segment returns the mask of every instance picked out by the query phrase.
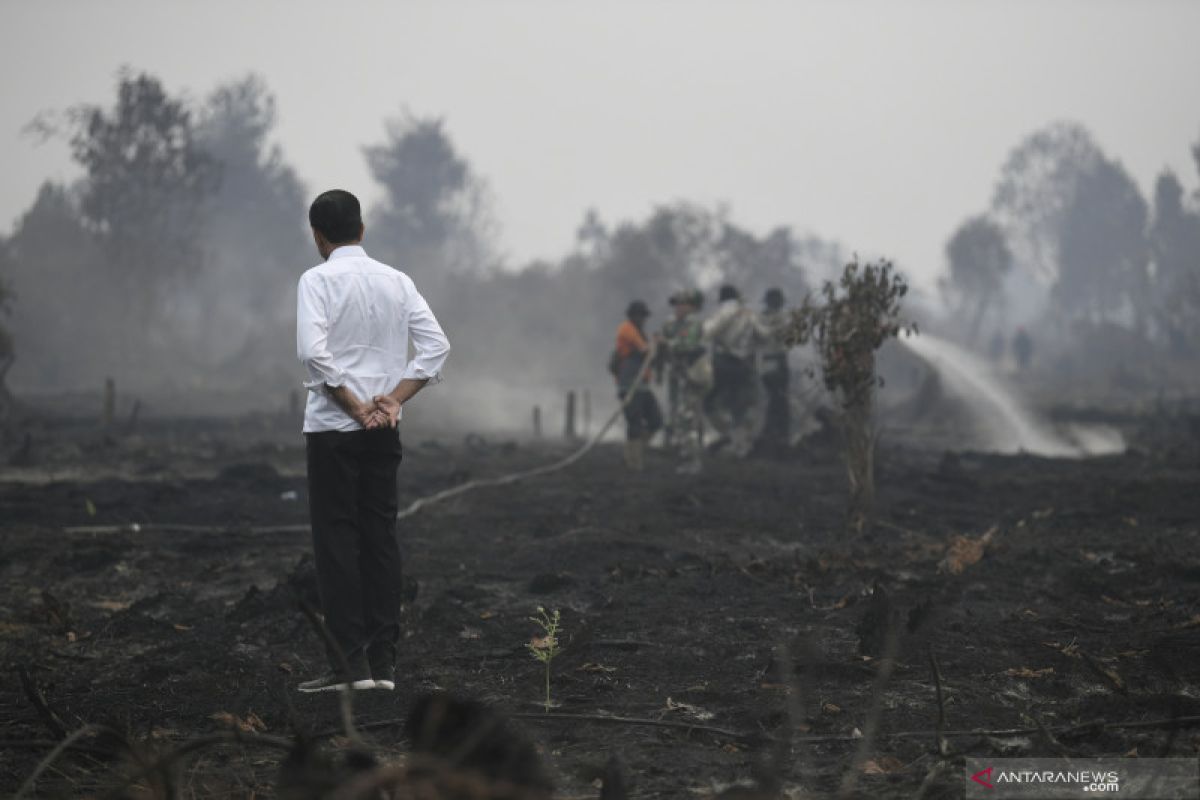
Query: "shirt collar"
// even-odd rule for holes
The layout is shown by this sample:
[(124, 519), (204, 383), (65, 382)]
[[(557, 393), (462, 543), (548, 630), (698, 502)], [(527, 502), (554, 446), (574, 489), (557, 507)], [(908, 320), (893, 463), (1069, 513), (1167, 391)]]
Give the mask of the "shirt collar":
[(366, 254), (364, 248), (359, 245), (342, 245), (334, 249), (330, 254), (328, 258), (329, 261), (341, 258), (354, 257), (364, 257)]

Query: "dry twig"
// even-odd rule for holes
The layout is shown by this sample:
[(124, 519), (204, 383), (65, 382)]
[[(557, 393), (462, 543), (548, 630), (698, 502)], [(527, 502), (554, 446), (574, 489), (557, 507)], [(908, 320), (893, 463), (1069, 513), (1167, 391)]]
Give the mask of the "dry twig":
[(347, 686), (346, 691), (340, 692), (339, 702), (344, 733), (351, 742), (361, 745), (362, 741), (355, 728), (353, 717), (353, 679), (347, 659), (326, 625), (309, 603), (304, 598), (297, 596), (297, 600), (304, 615), (320, 636), (330, 652), (338, 659), (338, 666), (345, 678)]
[(21, 665), (18, 669), (19, 678), (24, 692), (45, 725), (56, 739), (62, 739), (67, 736), (68, 730), (59, 715), (48, 704), (43, 693), (25, 666)]
[(881, 658), (873, 692), (871, 706), (863, 726), (862, 735), (848, 770), (843, 776), (838, 796), (845, 797), (852, 795), (860, 774), (874, 743), (883, 709), (883, 696), (888, 681), (892, 674), (899, 649), (900, 635), (898, 617), (893, 616), (890, 621), (885, 640), (884, 650)]
[(938, 710), (936, 728), (936, 748), (939, 755), (945, 758), (949, 753), (948, 742), (944, 734), (945, 724), (945, 713), (944, 698), (942, 686), (942, 678), (938, 662), (931, 644), (928, 649), (928, 654), (935, 685), (937, 706)]
[(19, 800), (32, 790), (41, 774), (54, 763), (60, 755), (69, 749), (77, 742), (86, 736), (102, 732), (116, 733), (110, 729), (104, 726), (88, 724), (67, 736), (55, 746), (53, 750), (42, 760), (22, 785), (14, 796), (14, 800)]

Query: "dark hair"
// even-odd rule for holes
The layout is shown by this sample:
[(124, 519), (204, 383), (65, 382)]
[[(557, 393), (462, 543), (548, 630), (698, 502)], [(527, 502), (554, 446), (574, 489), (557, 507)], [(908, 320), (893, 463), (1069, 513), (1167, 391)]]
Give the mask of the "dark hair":
[(626, 310), (626, 316), (630, 319), (645, 318), (651, 315), (647, 304), (640, 300), (635, 300), (629, 304)]
[(720, 287), (718, 296), (720, 302), (732, 299), (740, 299), (740, 293), (734, 286), (727, 284)]
[(767, 308), (774, 310), (780, 308), (784, 305), (785, 299), (783, 292), (778, 288), (769, 288), (764, 295), (764, 302)]
[(336, 189), (324, 192), (315, 199), (309, 209), (309, 224), (331, 244), (341, 244), (357, 240), (363, 227), (360, 203), (354, 195), (346, 191)]

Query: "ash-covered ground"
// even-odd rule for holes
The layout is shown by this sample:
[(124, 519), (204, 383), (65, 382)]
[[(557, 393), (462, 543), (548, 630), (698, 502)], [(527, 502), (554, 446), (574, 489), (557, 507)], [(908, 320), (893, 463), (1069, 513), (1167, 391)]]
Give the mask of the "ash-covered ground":
[[(596, 797), (606, 762), (618, 753), (633, 798), (707, 796), (773, 782), (784, 796), (827, 796), (843, 788), (860, 797), (961, 797), (964, 755), (1196, 755), (1200, 750), (1200, 427), (1195, 419), (1126, 418), (1128, 453), (1085, 460), (941, 453), (885, 440), (878, 454), (879, 522), (867, 539), (843, 536), (845, 475), (835, 443), (810, 439), (784, 459), (712, 459), (701, 477), (677, 476), (667, 455), (655, 452), (645, 473), (627, 472), (617, 445), (605, 444), (566, 470), (506, 487), (481, 489), (424, 510), (401, 523), (409, 594), (397, 690), (356, 694), (353, 715), (381, 759), (403, 763), (410, 747), (400, 723), (415, 698), (435, 688), (483, 701), (509, 714), (534, 742), (562, 797)], [(307, 521), (302, 442), (291, 421), (258, 417), (223, 422), (148, 420), (135, 432), (98, 430), (93, 423), (34, 423), (7, 454), (16, 464), (0, 470), (0, 738), (0, 793), (14, 793), (63, 734), (87, 723), (111, 724), (135, 743), (144, 762), (198, 737), (239, 727), (268, 737), (331, 732), (317, 746), (336, 755), (348, 747), (336, 697), (298, 695), (291, 687), (323, 668), (321, 641), (298, 607), (297, 596), (315, 600), (307, 533), (254, 529)], [(569, 451), (564, 443), (407, 436), (400, 478), (402, 504), (471, 478), (495, 476), (549, 461)], [(173, 765), (181, 797), (276, 796), (285, 752), (245, 742), (201, 749)], [(86, 736), (45, 771), (36, 788), (44, 796), (104, 794), (135, 768)], [(552, 663), (553, 710), (543, 711), (543, 669), (525, 646), (540, 631), (529, 619), (539, 606), (563, 613), (562, 654)], [(67, 527), (133, 524), (138, 530), (66, 532)], [(943, 699), (940, 708), (931, 656), (937, 661)], [(946, 747), (938, 753), (939, 714)]]

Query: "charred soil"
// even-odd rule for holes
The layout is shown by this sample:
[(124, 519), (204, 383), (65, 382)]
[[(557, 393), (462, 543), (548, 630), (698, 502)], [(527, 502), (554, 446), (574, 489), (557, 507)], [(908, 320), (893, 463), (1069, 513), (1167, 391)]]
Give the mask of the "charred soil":
[[(653, 452), (645, 473), (626, 472), (618, 447), (605, 445), (565, 470), (511, 486), (473, 491), (401, 521), (408, 599), (396, 692), (357, 692), (353, 711), (359, 729), (385, 760), (403, 761), (409, 745), (401, 722), (415, 698), (436, 688), (482, 701), (509, 715), (536, 744), (560, 797), (595, 797), (610, 755), (619, 754), (632, 797), (680, 797), (762, 785), (786, 796), (913, 797), (960, 797), (963, 755), (1196, 755), (1200, 750), (1200, 452), (1190, 433), (1114, 456), (1080, 461), (928, 452), (892, 444), (879, 452), (879, 521), (867, 538), (844, 537), (845, 474), (836, 450), (814, 443), (781, 460), (712, 459), (701, 476), (676, 475), (666, 455)], [(65, 733), (91, 722), (114, 727), (148, 760), (213, 732), (236, 730), (260, 737), (326, 734), (314, 746), (335, 754), (349, 748), (336, 696), (296, 694), (293, 686), (323, 670), (322, 645), (296, 603), (315, 599), (307, 533), (273, 527), (307, 521), (302, 441), (267, 419), (239, 423), (160, 423), (137, 434), (103, 435), (83, 426), (33, 431), (19, 466), (0, 474), (0, 737), (0, 794), (14, 793)], [(467, 443), (405, 441), (401, 504), (472, 478), (504, 474), (563, 455), (554, 445), (495, 444), (475, 436)], [(286, 780), (285, 752), (245, 740), (196, 751), (175, 765), (175, 782), (197, 796), (274, 796)], [(115, 764), (103, 739), (87, 736), (42, 774), (36, 790), (46, 796), (103, 793), (134, 768)], [(543, 710), (543, 667), (525, 646), (540, 631), (530, 619), (538, 607), (562, 610), (562, 653), (551, 665), (552, 710)]]

